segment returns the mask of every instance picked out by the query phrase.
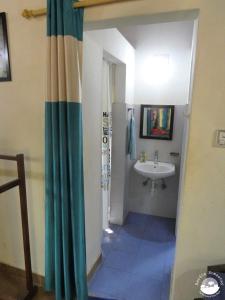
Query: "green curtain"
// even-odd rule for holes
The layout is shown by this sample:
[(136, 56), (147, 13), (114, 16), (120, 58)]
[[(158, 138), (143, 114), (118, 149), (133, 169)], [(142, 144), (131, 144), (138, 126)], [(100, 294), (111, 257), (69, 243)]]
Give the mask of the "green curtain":
[(55, 292), (55, 300), (69, 300), (73, 299), (82, 300), (87, 300), (86, 263), (85, 230), (83, 176), (82, 120), (81, 87), (83, 20), (83, 10), (72, 8), (73, 1), (67, 0), (48, 0), (47, 9), (47, 34), (48, 46), (47, 69), (47, 100), (45, 104), (45, 200), (46, 206), (45, 271), (45, 284), (46, 290)]

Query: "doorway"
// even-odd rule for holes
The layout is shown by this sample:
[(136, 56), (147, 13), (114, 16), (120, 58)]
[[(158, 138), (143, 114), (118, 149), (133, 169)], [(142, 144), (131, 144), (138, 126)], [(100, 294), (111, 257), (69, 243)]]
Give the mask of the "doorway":
[[(176, 176), (166, 180), (166, 189), (163, 190), (161, 184), (157, 182), (158, 190), (154, 192), (150, 202), (147, 191), (152, 188), (148, 185), (142, 186), (145, 180), (134, 172), (135, 161), (130, 160), (127, 151), (127, 140), (126, 129), (129, 124), (130, 116), (128, 108), (132, 108), (136, 122), (137, 140), (139, 139), (140, 109), (140, 104), (163, 104), (158, 102), (167, 97), (163, 92), (162, 86), (151, 87), (151, 94), (148, 89), (140, 84), (148, 78), (148, 63), (141, 64), (147, 71), (144, 77), (138, 76), (138, 81), (132, 85), (130, 79), (136, 75), (140, 70), (131, 67), (132, 64), (125, 68), (125, 90), (120, 98), (124, 103), (117, 110), (117, 120), (124, 121), (125, 126), (119, 126), (117, 136), (120, 140), (115, 151), (123, 153), (121, 162), (113, 161), (114, 157), (112, 154), (112, 178), (113, 176), (113, 168), (117, 167), (114, 179), (117, 195), (114, 203), (116, 210), (120, 215), (120, 219), (116, 219), (118, 215), (113, 217), (112, 210), (113, 204), (110, 205), (111, 211), (105, 227), (109, 227), (111, 231), (103, 234), (98, 234), (98, 245), (102, 243), (102, 249), (98, 249), (103, 254), (103, 264), (99, 269), (102, 273), (96, 272), (94, 279), (90, 282), (90, 292), (94, 295), (114, 298), (123, 297), (130, 300), (133, 296), (145, 300), (144, 295), (156, 295), (160, 291), (164, 290), (164, 295), (160, 294), (157, 299), (169, 300), (170, 281), (173, 265), (173, 259), (175, 252), (175, 241), (176, 237), (175, 230), (175, 218), (179, 218), (179, 209), (177, 214), (177, 206), (180, 202), (182, 187), (182, 176), (185, 165), (185, 151), (188, 139), (188, 128), (191, 103), (191, 83), (193, 76), (194, 51), (196, 43), (193, 33), (197, 25), (193, 20), (175, 20), (183, 25), (186, 31), (188, 26), (192, 27), (189, 43), (189, 59), (185, 73), (188, 90), (185, 90), (185, 99), (182, 104), (176, 103), (174, 99), (182, 98), (175, 94), (173, 96), (172, 103), (165, 103), (175, 105), (175, 127), (173, 143), (166, 142), (162, 144), (158, 141), (138, 141), (137, 161), (141, 150), (146, 151), (149, 160), (153, 160), (153, 153), (159, 149), (159, 159), (164, 162), (168, 161), (176, 166)], [(115, 45), (119, 44), (118, 40), (112, 45), (116, 29), (122, 37), (122, 41), (127, 40), (134, 52), (137, 51), (133, 40), (135, 29), (131, 19), (129, 19), (130, 23), (126, 20), (126, 27), (115, 21), (115, 28), (104, 30), (93, 30), (90, 35), (93, 40), (103, 52), (107, 50), (111, 54), (119, 55), (121, 61), (127, 66), (128, 62), (123, 60), (121, 53), (115, 51)], [(174, 25), (170, 18), (170, 23), (154, 21), (152, 25), (149, 17), (149, 24), (144, 17), (144, 23), (138, 26), (148, 26), (156, 30), (156, 25), (160, 24), (161, 29)], [(141, 287), (142, 294), (137, 297), (135, 288), (130, 296), (123, 294), (124, 290), (132, 292), (130, 282), (135, 287)], [(147, 283), (142, 287), (142, 282), (151, 282), (154, 288), (146, 290)], [(143, 90), (148, 96), (150, 103), (145, 103)], [(164, 46), (164, 50), (160, 52), (160, 56), (167, 54), (168, 49)], [(132, 56), (130, 52), (123, 51), (127, 59)], [(134, 89), (141, 85), (141, 90), (135, 94)], [(164, 260), (166, 253), (170, 256), (169, 261)], [(165, 272), (164, 268), (168, 261), (169, 265)], [(177, 61), (182, 60), (181, 56), (177, 55)], [(183, 86), (179, 84), (180, 90), (184, 91)], [(167, 272), (168, 277), (161, 278)], [(133, 26), (133, 30), (126, 28)], [(176, 29), (174, 36), (178, 36)], [(86, 213), (89, 208), (87, 202)], [(89, 214), (90, 220), (94, 217)], [(140, 257), (145, 259), (140, 262)], [(165, 252), (166, 246), (170, 246)], [(137, 277), (142, 278), (138, 282)], [(163, 266), (159, 263), (164, 261)], [(150, 257), (145, 256), (151, 253)], [(95, 29), (99, 26), (95, 24)], [(131, 95), (133, 90), (133, 100)], [(115, 133), (113, 128), (112, 135)]]

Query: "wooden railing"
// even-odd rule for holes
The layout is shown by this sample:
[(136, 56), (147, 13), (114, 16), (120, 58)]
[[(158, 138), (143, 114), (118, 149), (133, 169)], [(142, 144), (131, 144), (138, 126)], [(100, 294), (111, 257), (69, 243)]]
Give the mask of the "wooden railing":
[(30, 250), (29, 227), (28, 218), (27, 205), (27, 201), (26, 186), (25, 177), (24, 158), (24, 154), (17, 154), (16, 156), (0, 155), (0, 160), (4, 160), (15, 161), (17, 164), (17, 168), (18, 178), (14, 180), (8, 182), (0, 186), (0, 193), (5, 192), (13, 188), (18, 186), (19, 188), (20, 204), (21, 212), (22, 230), (23, 238), (24, 258), (25, 262), (26, 282), (26, 286), (27, 290), (23, 296), (23, 300), (31, 300), (36, 293), (37, 289), (33, 283), (32, 273), (31, 258)]

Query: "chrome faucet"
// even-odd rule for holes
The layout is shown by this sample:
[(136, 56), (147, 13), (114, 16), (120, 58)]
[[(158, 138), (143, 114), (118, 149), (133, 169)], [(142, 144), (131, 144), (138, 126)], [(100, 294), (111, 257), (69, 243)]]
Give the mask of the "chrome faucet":
[(154, 153), (154, 164), (158, 164), (159, 155), (159, 151), (157, 149)]

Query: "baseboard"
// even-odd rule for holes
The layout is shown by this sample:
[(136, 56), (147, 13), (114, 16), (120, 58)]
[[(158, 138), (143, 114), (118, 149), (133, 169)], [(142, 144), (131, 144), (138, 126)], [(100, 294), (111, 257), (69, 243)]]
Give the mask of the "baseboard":
[[(0, 271), (8, 274), (8, 275), (17, 277), (25, 280), (26, 278), (25, 271), (21, 269), (15, 267), (2, 263), (0, 263)], [(33, 279), (34, 285), (41, 287), (45, 286), (44, 285), (44, 276), (43, 276), (33, 273)]]
[[(12, 276), (23, 279), (24, 280), (26, 279), (25, 272), (24, 270), (18, 268), (2, 263), (0, 263), (0, 272), (2, 272), (7, 274), (10, 276)], [(33, 279), (34, 285), (38, 286), (39, 287), (44, 287), (44, 280), (45, 282), (44, 276), (33, 273)], [(101, 263), (102, 261), (102, 255), (100, 255), (89, 272), (87, 276), (88, 281), (93, 275)]]
[(102, 261), (102, 254), (100, 254), (96, 261), (91, 269), (88, 273), (87, 277), (88, 281), (91, 279), (94, 274), (101, 263)]

